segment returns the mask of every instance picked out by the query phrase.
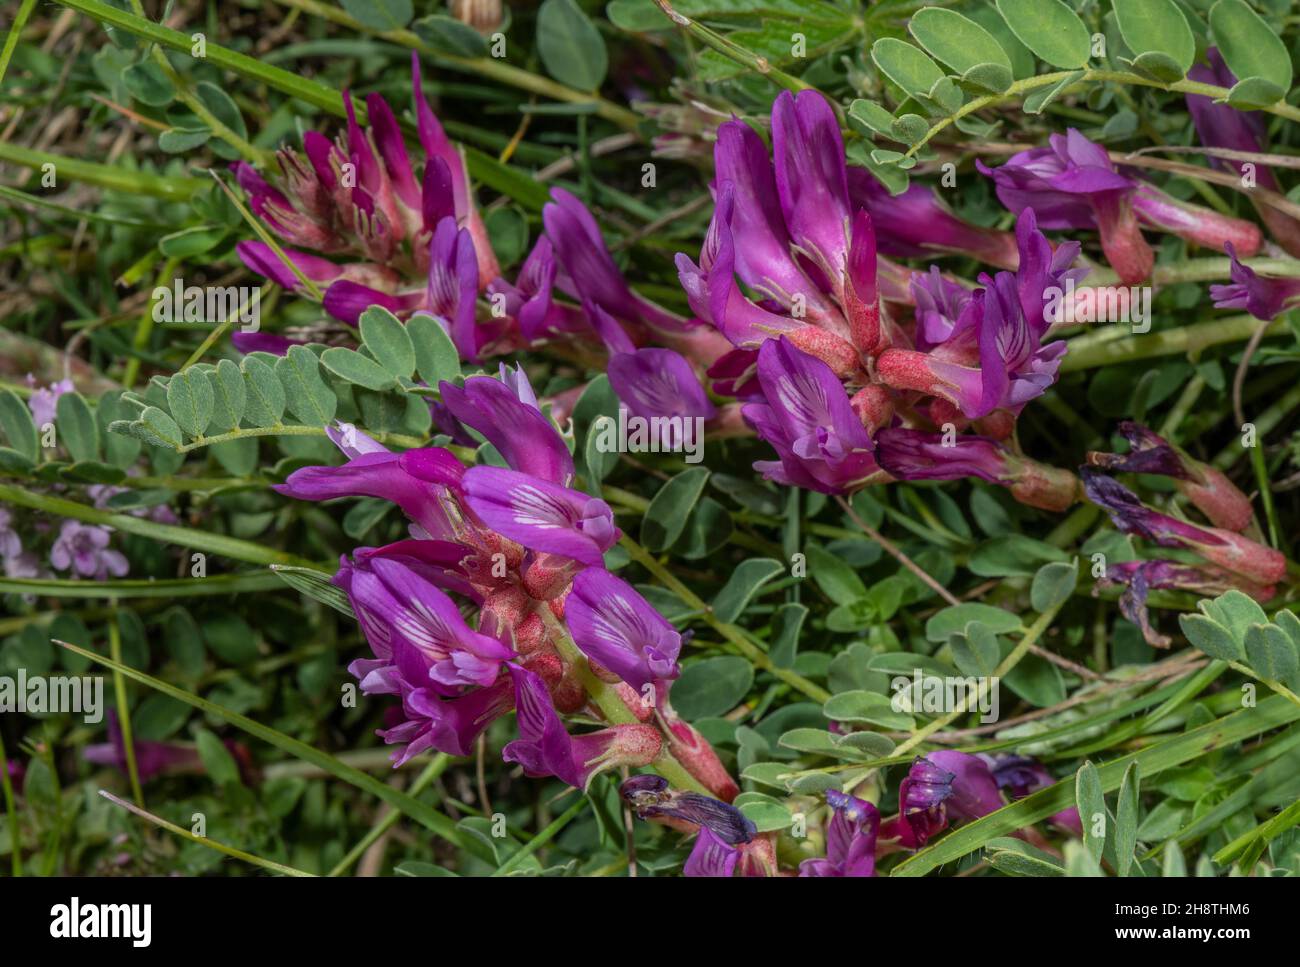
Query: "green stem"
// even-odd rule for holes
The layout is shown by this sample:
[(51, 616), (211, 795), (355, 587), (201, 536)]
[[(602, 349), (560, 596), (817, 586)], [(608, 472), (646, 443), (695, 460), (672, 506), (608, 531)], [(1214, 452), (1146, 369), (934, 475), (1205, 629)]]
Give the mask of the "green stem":
[[(1257, 440), (1273, 430), (1293, 410), (1300, 406), (1300, 384), (1291, 390), (1252, 421), (1255, 427)], [(1228, 470), (1241, 455), (1243, 448), (1239, 434), (1235, 440), (1218, 453), (1212, 462), (1213, 466), (1220, 470)]]
[(99, 790), (99, 795), (147, 821), (188, 841), (205, 846), (232, 858), (240, 860), (270, 871), (293, 877), (310, 877), (314, 875), (301, 870), (271, 861), (195, 834), (185, 829), (103, 790)]
[(11, 862), (12, 875), (16, 878), (22, 876), (20, 830), (12, 781), (9, 774), (9, 764), (3, 738), (3, 730), (0, 730), (0, 787), (3, 791), (6, 812), (9, 823)]
[[(567, 629), (554, 615), (548, 605), (542, 603), (536, 610), (551, 632), (551, 637), (561, 657), (572, 666), (588, 694), (611, 724), (630, 724), (638, 721), (615, 689), (595, 676), (585, 656), (573, 641)], [(708, 794), (709, 790), (684, 768), (666, 747), (651, 767), (676, 787)]]
[[(140, 354), (146, 350), (150, 341), (155, 323), (151, 301), (142, 309), (133, 338), (132, 345), (137, 354), (128, 359), (122, 378), (122, 383), (125, 388), (130, 389), (138, 377), (141, 363)], [(155, 288), (170, 288), (169, 283), (175, 273), (179, 260), (175, 258), (164, 259), (156, 280)]]
[(35, 0), (23, 0), (15, 19), (7, 35), (3, 51), (0, 51), (0, 82), (4, 78), (13, 53), (35, 5)]
[[(338, 877), (345, 873), (363, 856), (366, 851), (397, 823), (402, 813), (392, 809), (376, 822), (369, 831), (326, 875), (330, 877)], [(440, 776), (452, 762), (452, 757), (445, 753), (438, 753), (411, 784), (408, 790), (410, 795), (417, 796)]]
[[(133, 797), (137, 805), (144, 809), (144, 799), (139, 774), (133, 738), (133, 731), (127, 698), (125, 679), (119, 670), (114, 669), (113, 675), (117, 712), (125, 754), (127, 769)], [(110, 654), (114, 662), (122, 664), (121, 633), (116, 609), (108, 619), (108, 628), (110, 647)]]
[[(1151, 333), (1131, 334), (1119, 326), (1079, 336), (1069, 341), (1069, 349), (1060, 367), (1061, 373), (1085, 370), (1106, 365), (1166, 355), (1185, 354), (1194, 357), (1209, 347), (1248, 339), (1259, 326), (1259, 320), (1250, 315), (1237, 315)], [(1286, 331), (1285, 318), (1280, 317), (1270, 324), (1265, 335), (1271, 335)]]
[(163, 176), (153, 172), (128, 170), (117, 166), (98, 164), (31, 149), (0, 140), (0, 160), (37, 170), (46, 164), (53, 165), (57, 175), (100, 187), (130, 193), (147, 195), (173, 201), (188, 200), (204, 186), (200, 179), (185, 177)]
[(423, 825), (454, 846), (464, 848), (466, 844), (460, 831), (451, 819), (424, 803), (310, 745), (194, 694), (77, 645), (55, 639), (54, 643), (97, 664), (120, 672), (127, 677), (229, 723), (235, 727), (278, 748), (283, 752), (310, 763), (357, 788), (376, 796)]
[(802, 676), (790, 670), (776, 666), (765, 652), (754, 644), (738, 626), (719, 620), (714, 614), (710, 605), (693, 592), (656, 559), (625, 533), (620, 542), (632, 559), (649, 571), (693, 610), (700, 612), (706, 623), (731, 644), (750, 662), (819, 703), (823, 703), (831, 697), (829, 692)]
[(588, 802), (585, 796), (579, 795), (577, 801), (523, 846), (509, 857), (500, 867), (491, 874), (494, 877), (507, 875), (514, 871), (522, 862), (548, 843), (571, 821), (588, 806)]
[(175, 525), (162, 524), (124, 514), (117, 514), (58, 497), (34, 493), (9, 484), (0, 484), (0, 501), (92, 524), (101, 525), (161, 542), (185, 547), (255, 564), (282, 564), (313, 567), (314, 563), (289, 553), (270, 548), (258, 543)]

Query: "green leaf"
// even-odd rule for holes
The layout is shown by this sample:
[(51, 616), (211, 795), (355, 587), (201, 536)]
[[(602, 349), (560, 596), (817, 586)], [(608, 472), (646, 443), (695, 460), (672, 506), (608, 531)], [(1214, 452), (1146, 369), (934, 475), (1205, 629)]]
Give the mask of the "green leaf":
[[(162, 236), (158, 242), (158, 249), (165, 256), (179, 258), (185, 258), (209, 252), (227, 236), (227, 230), (220, 226), (198, 225)], [(215, 323), (225, 320), (205, 320)]]
[(459, 353), (446, 330), (434, 317), (427, 315), (415, 315), (407, 322), (406, 329), (414, 350), (417, 369), (421, 378), (432, 387), (437, 387), (441, 381), (453, 381), (461, 372)]
[[(200, 100), (216, 119), (241, 138), (247, 139), (248, 131), (240, 111), (233, 99), (224, 89), (209, 81), (200, 81), (195, 87), (195, 92)], [(211, 148), (218, 155), (231, 159), (239, 158), (238, 152), (233, 146), (222, 141), (214, 141)]]
[(1077, 583), (1078, 571), (1078, 561), (1067, 563), (1055, 562), (1044, 565), (1034, 577), (1031, 587), (1031, 606), (1040, 613), (1047, 611), (1065, 602), (1073, 593)]
[(488, 56), (487, 40), (472, 27), (446, 15), (434, 14), (417, 19), (410, 27), (417, 36), (436, 51), (458, 57), (475, 58)]
[(1227, 100), (1230, 106), (1243, 110), (1266, 108), (1276, 103), (1285, 96), (1286, 90), (1263, 78), (1253, 77), (1239, 82), (1230, 90)]
[(986, 625), (978, 621), (972, 621), (966, 627), (965, 632), (952, 635), (949, 640), (949, 648), (952, 653), (953, 661), (964, 675), (983, 678), (992, 677), (1001, 660), (1001, 651), (997, 637)]
[(753, 668), (747, 660), (738, 656), (722, 656), (688, 664), (672, 687), (672, 702), (674, 710), (686, 720), (722, 715), (734, 708), (747, 695), (753, 680)]
[(942, 70), (920, 49), (904, 41), (891, 37), (879, 38), (872, 46), (871, 58), (881, 72), (897, 85), (904, 93), (924, 103), (933, 100), (943, 101), (946, 107), (949, 94), (945, 93), (952, 85)]
[[(1185, 17), (1174, 0), (1111, 0), (1120, 32), (1125, 43), (1137, 58), (1134, 64), (1161, 80), (1174, 82), (1185, 76), (1195, 57), (1195, 40)], [(1163, 55), (1163, 60), (1143, 59), (1148, 52)]]
[(212, 781), (220, 787), (230, 783), (238, 784), (240, 780), (239, 768), (230, 752), (218, 738), (206, 729), (199, 729), (195, 736), (197, 750), (205, 770)]
[[(1099, 776), (1096, 767), (1090, 762), (1085, 762), (1078, 771), (1076, 777), (1076, 802), (1083, 828), (1084, 843), (1089, 853), (1095, 861), (1100, 861), (1103, 852), (1110, 823)], [(1101, 830), (1101, 836), (1094, 835), (1099, 826)]]
[(416, 356), (412, 340), (402, 323), (388, 310), (380, 306), (371, 306), (360, 315), (359, 328), (362, 344), (380, 366), (395, 378), (411, 378), (416, 366)]
[(383, 32), (397, 30), (405, 27), (410, 21), (413, 14), (412, 0), (341, 0), (342, 5), (349, 14), (367, 28)]
[(206, 374), (202, 371), (192, 367), (173, 376), (168, 383), (166, 392), (168, 408), (177, 425), (190, 437), (199, 437), (204, 433), (212, 417), (214, 409), (214, 393)]
[(1162, 868), (1162, 877), (1187, 877), (1187, 869), (1185, 859), (1176, 839), (1171, 838), (1165, 844)]
[(244, 378), (238, 366), (231, 359), (221, 359), (216, 367), (207, 373), (213, 395), (213, 413), (207, 430), (209, 434), (226, 432), (237, 428), (245, 410), (247, 394)]
[(1300, 657), (1290, 637), (1280, 628), (1271, 624), (1254, 624), (1245, 633), (1244, 646), (1247, 662), (1252, 670), (1263, 679), (1278, 682), (1290, 682), (1300, 668)]
[(850, 126), (867, 136), (878, 134), (893, 139), (893, 124), (895, 119), (891, 113), (875, 102), (858, 98), (850, 104), (848, 115)]
[(891, 698), (878, 693), (861, 690), (855, 690), (835, 695), (823, 704), (823, 714), (833, 721), (874, 724), (888, 729), (909, 731), (915, 729), (915, 722), (911, 715), (894, 709)]
[(286, 404), (285, 388), (270, 365), (253, 356), (247, 356), (240, 365), (246, 390), (246, 404), (244, 417), (253, 427), (269, 427), (280, 423)]
[(161, 151), (171, 154), (178, 154), (187, 152), (203, 145), (211, 138), (212, 132), (206, 125), (197, 127), (171, 128), (161, 133), (158, 138), (158, 146)]
[(538, 13), (536, 49), (548, 73), (562, 83), (582, 91), (595, 91), (602, 85), (608, 69), (608, 56), (603, 38), (587, 16), (574, 0), (544, 0)]
[(788, 828), (792, 822), (790, 807), (778, 800), (765, 794), (756, 792), (745, 792), (735, 798), (733, 805), (755, 824), (759, 833), (770, 832)]
[(958, 75), (963, 75), (974, 68), (992, 64), (1005, 70), (1006, 83), (1002, 89), (1011, 84), (1011, 63), (1007, 54), (995, 38), (981, 26), (960, 13), (941, 7), (925, 7), (915, 13), (908, 24), (908, 30), (921, 46), (938, 60), (947, 65)]
[(1063, 69), (1083, 68), (1087, 63), (1091, 52), (1091, 36), (1089, 30), (1071, 8), (1060, 0), (996, 0), (997, 9), (1011, 30), (1021, 42), (1042, 60), (1055, 67)]
[(740, 616), (763, 585), (785, 571), (785, 567), (778, 561), (768, 558), (752, 558), (744, 561), (733, 571), (727, 582), (714, 598), (711, 607), (716, 617), (723, 622), (733, 622)]
[(324, 604), (355, 620), (355, 614), (350, 604), (347, 594), (340, 588), (331, 583), (332, 574), (308, 568), (280, 565), (272, 565), (270, 569), (287, 584), (311, 598)]
[(641, 530), (641, 542), (649, 551), (658, 552), (668, 548), (679, 538), (708, 480), (709, 470), (699, 467), (691, 467), (673, 477), (655, 494), (643, 518)]
[(1232, 634), (1207, 616), (1200, 614), (1184, 614), (1179, 616), (1180, 626), (1184, 634), (1193, 645), (1213, 658), (1231, 662), (1244, 660), (1244, 647), (1236, 641)]
[(1084, 76), (1085, 71), (1077, 70), (1068, 74), (1055, 84), (1049, 87), (1038, 89), (1024, 99), (1023, 108), (1025, 113), (1033, 115), (1041, 114), (1047, 107), (1061, 97), (1068, 88)]
[(295, 345), (290, 348), (285, 356), (278, 359), (275, 365), (275, 373), (284, 387), (286, 404), (290, 412), (305, 424), (321, 426), (328, 424), (333, 417), (337, 403), (337, 398), (324, 381), (320, 373), (320, 364), (315, 354), (305, 346)]
[(796, 603), (787, 603), (778, 608), (773, 618), (769, 650), (769, 657), (777, 668), (790, 668), (794, 663), (802, 628), (809, 611), (806, 606)]
[(0, 391), (0, 429), (11, 448), (31, 462), (35, 462), (39, 455), (39, 442), (37, 429), (28, 406), (12, 390), (4, 389)]
[(852, 567), (838, 557), (816, 544), (810, 544), (805, 549), (808, 572), (821, 590), (834, 602), (841, 605), (851, 604), (867, 597), (867, 588)]
[(986, 846), (986, 859), (995, 869), (1012, 876), (1053, 877), (1066, 876), (1066, 870), (1057, 859), (1046, 852), (1014, 838), (1006, 837), (992, 839)]
[[(184, 436), (179, 426), (166, 412), (156, 407), (147, 407), (136, 421), (127, 424), (121, 432), (126, 432), (147, 443), (175, 450), (184, 445)], [(119, 424), (113, 424), (113, 429), (117, 430)]]
[(98, 461), (100, 454), (99, 432), (94, 416), (84, 398), (77, 392), (70, 392), (60, 395), (56, 405), (56, 418), (59, 440), (75, 461)]
[(1139, 821), (1139, 788), (1140, 782), (1137, 763), (1131, 763), (1125, 772), (1118, 793), (1118, 802), (1115, 826), (1115, 850), (1116, 872), (1121, 877), (1126, 877), (1134, 859)]
[(967, 566), (972, 573), (982, 577), (1033, 576), (1042, 563), (1069, 561), (1069, 556), (1065, 552), (1048, 543), (1020, 534), (1007, 534), (983, 542), (971, 553)]
[(375, 391), (382, 391), (392, 388), (396, 383), (395, 378), (382, 366), (368, 357), (354, 350), (343, 347), (333, 347), (325, 350), (320, 359), (320, 363), (328, 370), (347, 382)]
[(131, 65), (122, 74), (122, 82), (132, 97), (144, 104), (153, 107), (165, 107), (175, 98), (175, 88), (157, 63), (150, 60), (146, 60)]
[(1267, 23), (1243, 0), (1219, 0), (1210, 11), (1209, 22), (1214, 42), (1227, 65), (1240, 82), (1259, 77), (1283, 93), (1289, 90), (1293, 75), (1292, 63), (1286, 48), (1274, 29)]
[(996, 634), (1004, 634), (1016, 631), (1022, 625), (1018, 615), (997, 607), (976, 602), (969, 602), (942, 609), (927, 620), (925, 632), (927, 641), (939, 643), (946, 642), (952, 634), (965, 632), (969, 622), (980, 622)]

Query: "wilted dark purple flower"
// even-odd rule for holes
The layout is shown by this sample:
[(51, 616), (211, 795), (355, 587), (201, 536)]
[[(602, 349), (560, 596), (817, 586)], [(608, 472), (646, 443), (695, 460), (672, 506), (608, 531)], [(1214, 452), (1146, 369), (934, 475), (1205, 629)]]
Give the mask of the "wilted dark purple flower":
[(1141, 536), (1162, 546), (1183, 548), (1194, 551), (1211, 563), (1256, 585), (1269, 586), (1281, 581), (1286, 571), (1286, 559), (1280, 552), (1230, 531), (1196, 526), (1145, 506), (1132, 491), (1094, 468), (1084, 467), (1081, 474), (1088, 498), (1106, 510), (1115, 526), (1122, 532)]
[(761, 437), (776, 449), (780, 460), (755, 463), (754, 468), (773, 481), (827, 493), (845, 493), (866, 481), (877, 469), (872, 453), (873, 443), (855, 413), (840, 381), (824, 362), (796, 348), (786, 337), (764, 341), (759, 351), (758, 378), (765, 402), (745, 404), (742, 412)]
[(770, 839), (758, 835), (755, 825), (734, 806), (697, 793), (672, 790), (665, 778), (641, 775), (624, 780), (619, 792), (640, 818), (664, 821), (683, 829), (698, 828), (698, 834), (683, 870), (684, 875), (690, 877), (732, 877), (738, 868), (743, 876), (768, 876), (776, 874), (776, 858)]
[(826, 827), (826, 857), (804, 860), (800, 865), (800, 877), (870, 877), (875, 875), (875, 851), (881, 816), (874, 804), (831, 788), (825, 794), (833, 815)]
[(951, 480), (974, 477), (1008, 488), (1017, 500), (1028, 505), (1058, 512), (1069, 508), (1078, 497), (1078, 480), (1069, 470), (1051, 467), (1012, 452), (1006, 445), (988, 437), (971, 435), (949, 436), (902, 428), (890, 428), (876, 433), (876, 459), (881, 468), (899, 480)]
[(107, 527), (88, 524), (65, 518), (50, 553), (50, 563), (58, 571), (72, 570), (76, 575), (97, 580), (106, 580), (109, 576), (122, 577), (128, 572), (129, 566), (125, 556), (108, 546), (112, 530)]
[(1122, 421), (1117, 428), (1130, 445), (1130, 451), (1124, 455), (1092, 452), (1087, 455), (1088, 463), (1114, 473), (1127, 472), (1163, 475), (1173, 479), (1179, 491), (1204, 513), (1216, 527), (1239, 532), (1249, 526), (1254, 516), (1249, 498), (1219, 470), (1193, 458), (1146, 427), (1133, 421)]
[(1259, 601), (1268, 601), (1273, 595), (1273, 588), (1254, 584), (1218, 567), (1198, 566), (1167, 560), (1149, 559), (1110, 564), (1098, 582), (1099, 587), (1120, 585), (1125, 588), (1118, 601), (1122, 615), (1140, 629), (1146, 642), (1154, 647), (1165, 648), (1171, 644), (1171, 639), (1158, 631), (1151, 619), (1147, 601), (1150, 590), (1157, 589), (1186, 591), (1204, 597), (1212, 597), (1234, 589), (1244, 591)]
[[(651, 697), (656, 707), (661, 706), (670, 681), (680, 675), (677, 660), (681, 647), (681, 636), (631, 585), (600, 567), (583, 569), (574, 579), (572, 591), (565, 602), (565, 616), (575, 644), (594, 662), (615, 674), (644, 697)], [(652, 696), (646, 694), (651, 687), (655, 690)]]
[(612, 768), (647, 766), (659, 756), (662, 742), (658, 729), (653, 726), (635, 723), (618, 725), (575, 736), (569, 734), (554, 707), (549, 691), (541, 678), (532, 672), (512, 664), (508, 667), (515, 686), (520, 738), (506, 745), (502, 753), (504, 760), (521, 764), (526, 774), (535, 777), (554, 776), (579, 789), (585, 789), (595, 775)]
[(976, 755), (941, 749), (916, 759), (899, 787), (899, 816), (887, 824), (881, 834), (884, 839), (895, 839), (906, 848), (917, 849), (925, 845), (932, 836), (946, 828), (950, 822), (973, 820), (1000, 809), (1003, 803), (989, 766)]
[(1234, 247), (1230, 243), (1224, 247), (1231, 260), (1230, 275), (1232, 283), (1210, 285), (1210, 294), (1216, 308), (1244, 309), (1261, 320), (1270, 320), (1300, 304), (1300, 278), (1273, 278), (1260, 276), (1250, 268), (1241, 263)]

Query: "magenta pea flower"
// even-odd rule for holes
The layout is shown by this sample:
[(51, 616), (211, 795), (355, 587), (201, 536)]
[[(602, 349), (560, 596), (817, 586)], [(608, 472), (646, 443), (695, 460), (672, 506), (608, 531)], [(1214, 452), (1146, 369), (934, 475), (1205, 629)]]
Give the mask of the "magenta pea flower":
[(604, 501), (517, 471), (477, 465), (466, 471), (462, 485), (466, 503), (488, 528), (530, 550), (557, 555), (593, 566), (602, 566), (604, 554), (622, 535), (615, 525), (612, 511)]
[(28, 373), (27, 384), (33, 388), (27, 402), (35, 425), (40, 428), (55, 421), (56, 415), (57, 401), (63, 394), (76, 391), (71, 379), (63, 379), (43, 387), (37, 385), (35, 378)]
[(508, 668), (515, 687), (515, 701), (520, 737), (506, 745), (502, 754), (506, 761), (519, 763), (527, 775), (534, 777), (553, 776), (579, 789), (586, 789), (593, 778), (601, 772), (620, 767), (641, 767), (651, 764), (661, 753), (662, 739), (658, 729), (650, 725), (635, 723), (621, 724), (579, 735), (570, 735), (554, 707), (550, 693), (542, 679), (536, 673), (512, 664)]
[(513, 708), (515, 690), (510, 675), (502, 675), (492, 686), (471, 690), (458, 697), (446, 698), (433, 688), (417, 686), (398, 676), (394, 680), (402, 703), (394, 718), (398, 720), (390, 727), (377, 732), (387, 744), (399, 746), (391, 756), (395, 768), (421, 753), (434, 750), (457, 756), (471, 755), (478, 736), (494, 721)]
[(1079, 483), (1071, 471), (1051, 467), (1015, 453), (1005, 444), (988, 437), (972, 435), (950, 436), (898, 427), (879, 431), (875, 437), (875, 456), (880, 467), (898, 480), (951, 480), (975, 477), (1007, 488), (1018, 501), (1027, 505), (1057, 512), (1067, 509), (1077, 500)]
[(787, 338), (765, 341), (759, 351), (757, 374), (764, 402), (746, 404), (742, 411), (747, 422), (777, 451), (779, 461), (758, 461), (753, 467), (766, 477), (781, 483), (828, 493), (844, 493), (864, 483), (878, 468), (872, 455), (873, 443), (853, 410), (843, 386), (827, 364), (795, 347)]
[(1019, 262), (1015, 237), (1009, 232), (979, 227), (956, 216), (929, 186), (914, 182), (898, 195), (893, 194), (865, 168), (850, 165), (847, 170), (849, 199), (854, 209), (864, 209), (870, 214), (880, 252), (896, 258), (926, 258), (944, 254), (968, 255), (980, 261), (1005, 269), (1014, 270)]
[(565, 601), (565, 616), (575, 644), (594, 662), (616, 675), (645, 698), (650, 696), (655, 707), (661, 706), (670, 682), (681, 674), (677, 662), (682, 642), (681, 635), (628, 583), (601, 568), (591, 567), (583, 570), (574, 578), (572, 591)]
[(1200, 527), (1162, 513), (1144, 505), (1132, 491), (1094, 468), (1084, 467), (1081, 472), (1085, 491), (1089, 499), (1104, 509), (1120, 532), (1141, 536), (1161, 546), (1181, 548), (1194, 551), (1211, 564), (1235, 575), (1254, 585), (1268, 587), (1282, 580), (1286, 571), (1286, 559), (1280, 552), (1234, 532), (1214, 527)]
[[(1000, 789), (1005, 792), (1013, 802), (1052, 785), (1057, 781), (1041, 762), (1026, 756), (1004, 753), (985, 754), (980, 752), (979, 756), (990, 768), (995, 781)], [(1049, 817), (1048, 823), (1076, 836), (1082, 836), (1082, 824), (1077, 807), (1072, 806)]]
[(663, 449), (673, 451), (701, 442), (687, 426), (687, 421), (712, 419), (717, 412), (690, 363), (677, 351), (659, 348), (645, 348), (611, 355), (607, 370), (610, 383), (623, 406), (630, 414), (646, 421), (654, 443)]
[(870, 877), (875, 875), (875, 853), (881, 816), (874, 804), (831, 788), (825, 793), (832, 815), (826, 829), (826, 857), (802, 860), (799, 873), (800, 877)]
[[(461, 388), (445, 381), (438, 386), (444, 403), (459, 422), (481, 433), (497, 450), (512, 469), (550, 483), (565, 486), (572, 482), (575, 470), (573, 460), (565, 443), (552, 424), (538, 409), (535, 396), (525, 376), (515, 375), (513, 387), (502, 380), (487, 376), (469, 377)], [(521, 388), (526, 392), (527, 401), (520, 399)]]
[(1300, 305), (1300, 278), (1278, 278), (1261, 276), (1240, 261), (1236, 249), (1229, 243), (1225, 248), (1231, 261), (1230, 272), (1231, 283), (1210, 285), (1210, 294), (1216, 308), (1242, 309), (1262, 320), (1271, 320), (1282, 313)]

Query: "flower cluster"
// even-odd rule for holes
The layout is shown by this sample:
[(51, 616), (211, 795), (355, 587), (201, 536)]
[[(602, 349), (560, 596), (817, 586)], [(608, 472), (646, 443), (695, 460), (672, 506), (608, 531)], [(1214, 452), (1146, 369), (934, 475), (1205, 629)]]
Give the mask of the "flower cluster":
[[(906, 460), (886, 457), (875, 435), (904, 447), (913, 435), (951, 429), (941, 462), (954, 468), (964, 464), (956, 431), (976, 428), (972, 446), (980, 447), (984, 436), (1006, 441), (1021, 407), (1052, 385), (1066, 346), (1048, 341), (1048, 300), (1083, 272), (1070, 268), (1079, 248), (1071, 242), (1054, 248), (1040, 232), (1032, 209), (1022, 212), (1014, 237), (973, 227), (954, 217), (923, 187), (893, 198), (873, 183), (869, 173), (847, 166), (839, 126), (830, 105), (816, 92), (780, 95), (772, 110), (772, 157), (755, 131), (739, 120), (721, 125), (715, 152), (717, 205), (698, 261), (678, 255), (679, 277), (694, 312), (726, 336), (734, 348), (709, 370), (718, 391), (744, 399), (743, 416), (776, 451), (780, 460), (755, 465), (771, 480), (837, 494), (893, 476), (915, 476)], [(962, 250), (996, 265), (1015, 266), (970, 287), (933, 270), (907, 278), (877, 250), (910, 256)], [(1056, 476), (1043, 494), (1038, 483), (1015, 489), (1041, 505), (1058, 509), (1073, 500), (1074, 478)], [(1016, 471), (983, 473), (986, 479), (1005, 484)]]
[[(1237, 588), (1264, 602), (1274, 595), (1274, 585), (1285, 577), (1286, 559), (1282, 553), (1247, 535), (1258, 532), (1249, 499), (1217, 469), (1194, 459), (1142, 425), (1127, 420), (1118, 428), (1131, 446), (1127, 454), (1089, 453), (1089, 465), (1081, 471), (1087, 497), (1104, 509), (1121, 532), (1143, 537), (1161, 547), (1193, 552), (1193, 560), (1145, 559), (1109, 564), (1102, 582), (1126, 587), (1119, 604), (1123, 614), (1142, 629), (1146, 641), (1165, 648), (1171, 642), (1151, 624), (1145, 601), (1151, 589), (1181, 589), (1209, 595)], [(1146, 506), (1131, 490), (1101, 471), (1154, 474), (1172, 479), (1178, 492), (1203, 514), (1212, 526), (1197, 525)]]
[[(364, 495), (397, 503), (410, 521), (411, 538), (379, 548), (359, 548), (342, 560), (334, 582), (346, 592), (374, 656), (350, 665), (364, 693), (393, 695), (401, 702), (383, 736), (397, 765), (429, 749), (465, 755), (489, 724), (514, 708), (520, 734), (502, 752), (531, 776), (554, 776), (581, 789), (599, 772), (620, 766), (644, 767), (669, 756), (714, 794), (728, 800), (739, 790), (705, 740), (674, 713), (668, 699), (683, 638), (630, 584), (604, 569), (604, 555), (621, 536), (607, 503), (574, 488), (574, 464), (564, 440), (539, 409), (525, 373), (502, 368), (501, 377), (471, 376), (460, 386), (445, 382), (438, 387), (451, 419), (489, 441), (507, 466), (465, 466), (448, 449), (433, 447), (394, 453), (347, 424), (329, 432), (348, 459), (343, 465), (300, 468), (277, 489), (288, 496), (311, 500)], [(561, 716), (581, 713), (605, 726), (579, 735), (570, 734)], [(614, 698), (615, 708), (599, 701), (592, 688)]]

